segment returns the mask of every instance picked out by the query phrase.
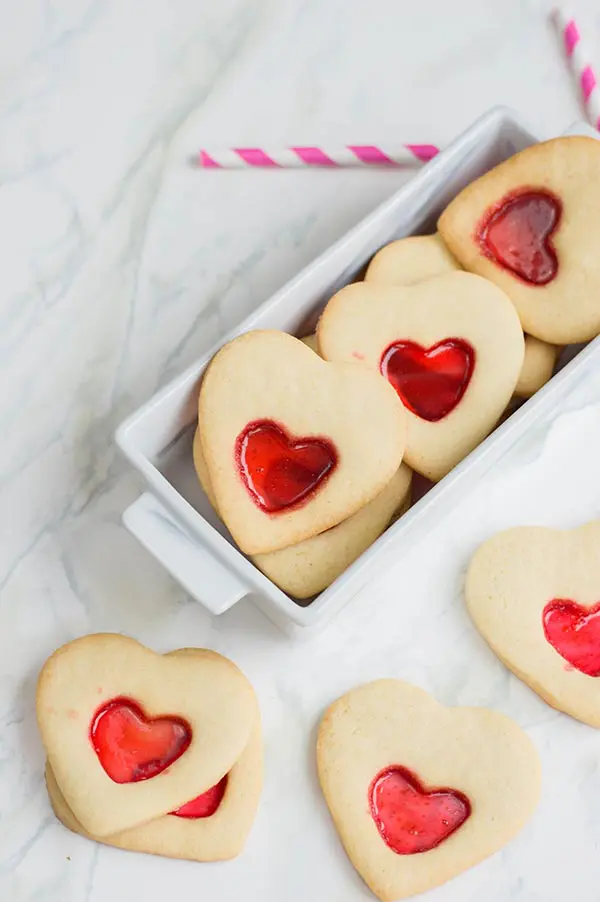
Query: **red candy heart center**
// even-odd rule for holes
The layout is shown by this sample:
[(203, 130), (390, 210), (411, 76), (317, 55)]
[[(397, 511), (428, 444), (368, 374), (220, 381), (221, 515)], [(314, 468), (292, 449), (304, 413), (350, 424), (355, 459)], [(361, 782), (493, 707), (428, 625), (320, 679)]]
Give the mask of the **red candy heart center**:
[(467, 342), (458, 338), (448, 338), (427, 349), (411, 341), (399, 341), (390, 345), (382, 356), (380, 366), (381, 373), (395, 389), (405, 407), (421, 418), (430, 422), (437, 422), (449, 414), (460, 402), (467, 388), (475, 366), (475, 351)]
[(480, 245), (485, 255), (526, 282), (538, 286), (546, 285), (555, 278), (558, 270), (558, 259), (550, 239), (560, 223), (562, 208), (560, 200), (547, 191), (523, 191), (505, 198), (486, 215), (478, 235)]
[(190, 745), (192, 733), (188, 724), (180, 718), (169, 716), (148, 718), (136, 702), (125, 698), (115, 698), (106, 703), (96, 712), (90, 728), (90, 738), (103, 769), (114, 782), (122, 784), (143, 781), (158, 775), (179, 758)]
[(471, 813), (471, 806), (467, 797), (461, 792), (450, 789), (426, 790), (415, 775), (404, 767), (395, 766), (383, 771), (375, 777), (370, 790), (370, 806), (373, 819), (385, 843), (397, 854), (407, 855), (429, 851), (440, 844), (462, 825)]
[(331, 442), (321, 437), (292, 439), (280, 425), (268, 420), (261, 420), (249, 424), (236, 439), (236, 458), (241, 478), (257, 506), (269, 513), (275, 513), (298, 506), (323, 485), (337, 465), (337, 453)]
[(571, 666), (590, 677), (600, 677), (600, 602), (588, 609), (570, 599), (554, 599), (545, 606), (543, 613), (543, 626), (546, 639), (553, 647)]
[(212, 816), (220, 806), (226, 790), (228, 778), (226, 775), (214, 786), (202, 794), (170, 813), (181, 818), (195, 819), (206, 818)]

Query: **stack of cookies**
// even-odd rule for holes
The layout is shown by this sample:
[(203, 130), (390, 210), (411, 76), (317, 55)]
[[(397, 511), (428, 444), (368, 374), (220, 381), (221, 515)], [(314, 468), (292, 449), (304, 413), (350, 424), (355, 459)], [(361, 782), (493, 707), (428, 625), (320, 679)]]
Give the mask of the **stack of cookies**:
[(101, 843), (128, 850), (199, 861), (227, 860), (240, 854), (254, 820), (262, 784), (262, 740), (258, 704), (252, 687), (234, 663), (211, 650), (188, 648), (162, 656), (129, 638), (114, 634), (93, 634), (74, 641), (57, 650), (44, 665), (37, 686), (37, 718), (47, 758), (46, 773), (47, 788), (54, 812), (68, 829)]
[(437, 234), (400, 239), (381, 249), (369, 264), (363, 281), (346, 286), (326, 303), (315, 334), (299, 339), (278, 331), (248, 332), (218, 351), (205, 373), (199, 397), (199, 423), (194, 442), (194, 463), (207, 496), (242, 551), (274, 582), (295, 598), (307, 599), (324, 589), (352, 563), (408, 505), (412, 471), (436, 483), (471, 452), (512, 409), (544, 385), (552, 375), (561, 345), (589, 340), (600, 332), (600, 259), (593, 224), (599, 200), (600, 143), (575, 136), (536, 145), (506, 161), (462, 191), (440, 216)]
[(412, 472), (402, 464), (406, 440), (406, 415), (392, 387), (380, 376), (354, 364), (326, 362), (298, 339), (278, 331), (257, 331), (243, 335), (219, 350), (205, 373), (199, 397), (199, 425), (194, 444), (194, 463), (204, 490), (241, 550), (271, 579), (296, 598), (308, 598), (325, 588), (372, 543), (407, 502)]

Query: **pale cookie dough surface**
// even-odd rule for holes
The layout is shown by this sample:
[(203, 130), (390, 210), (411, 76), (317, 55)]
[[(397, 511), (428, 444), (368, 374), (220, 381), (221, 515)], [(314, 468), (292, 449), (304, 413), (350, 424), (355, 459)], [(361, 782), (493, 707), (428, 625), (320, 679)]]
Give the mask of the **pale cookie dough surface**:
[[(444, 882), (481, 861), (507, 844), (530, 818), (538, 802), (540, 779), (539, 757), (531, 741), (511, 719), (485, 708), (445, 708), (424, 691), (399, 680), (386, 679), (363, 685), (337, 700), (327, 711), (320, 725), (317, 746), (317, 761), (320, 784), (338, 832), (350, 860), (370, 889), (384, 902), (391, 902), (425, 891)], [(380, 772), (395, 765), (404, 767), (414, 773), (426, 788), (449, 788), (466, 794), (473, 809), (467, 820), (438, 846), (423, 853), (399, 855), (384, 842), (370, 812), (369, 792), (373, 780)]]
[(317, 332), (321, 352), (328, 360), (339, 361), (359, 360), (378, 373), (382, 356), (388, 347), (396, 341), (407, 340), (428, 348), (447, 338), (464, 339), (475, 350), (475, 366), (468, 386), (459, 404), (438, 422), (430, 422), (407, 409), (408, 431), (405, 460), (411, 468), (435, 481), (440, 479), (482, 441), (493, 428), (510, 400), (522, 366), (524, 350), (523, 333), (513, 307), (504, 293), (489, 281), (468, 273), (456, 272), (407, 287), (368, 283), (347, 286), (332, 298), (323, 312)]
[[(279, 551), (250, 556), (252, 560), (261, 571), (284, 591), (296, 598), (308, 598), (324, 590), (360, 556), (381, 534), (394, 518), (406, 510), (410, 502), (412, 471), (403, 463), (385, 488), (366, 506), (346, 520), (321, 534)], [(194, 463), (200, 483), (212, 506), (218, 511), (202, 450), (199, 429), (194, 436), (193, 449)]]
[(193, 440), (192, 448), (194, 467), (201, 486), (212, 508), (218, 514), (219, 512), (216, 499), (208, 471), (202, 446), (202, 442), (199, 428), (196, 428)]
[[(392, 387), (365, 368), (346, 364), (335, 365), (325, 362), (298, 339), (278, 331), (257, 331), (244, 334), (221, 349), (208, 367), (202, 383), (199, 400), (199, 423), (204, 454), (219, 512), (243, 552), (253, 554), (277, 550), (316, 535), (346, 519), (378, 495), (400, 467), (406, 441), (406, 418)], [(274, 421), (295, 439), (314, 437), (327, 439), (335, 448), (339, 459), (333, 472), (300, 507), (267, 514), (256, 504), (241, 477), (235, 457), (236, 439), (250, 423), (263, 420)]]
[[(510, 296), (518, 312), (525, 332), (557, 345), (587, 341), (600, 333), (600, 266), (598, 212), (600, 208), (600, 142), (588, 137), (563, 137), (539, 144), (525, 150), (506, 161), (465, 188), (446, 209), (439, 219), (438, 228), (447, 245), (465, 268), (495, 282)], [(476, 234), (486, 213), (513, 192), (520, 189), (546, 189), (558, 197), (563, 205), (561, 219), (550, 240), (557, 254), (559, 267), (555, 278), (545, 286), (530, 285), (484, 255)]]
[(465, 593), (468, 610), (478, 630), (499, 658), (520, 678), (552, 706), (586, 723), (600, 728), (600, 678), (589, 676), (573, 668), (546, 639), (543, 626), (543, 609), (553, 599), (570, 599), (585, 607), (592, 606), (600, 601), (600, 521), (594, 521), (576, 529), (563, 531), (540, 527), (520, 527), (501, 532), (483, 544), (474, 555), (467, 572)]
[[(56, 816), (70, 830), (99, 842), (127, 850), (197, 861), (214, 861), (234, 858), (242, 851), (254, 820), (261, 792), (263, 759), (260, 714), (255, 701), (255, 719), (248, 744), (230, 771), (224, 796), (216, 812), (207, 818), (181, 818), (169, 814), (140, 826), (106, 837), (97, 838), (88, 833), (76, 819), (66, 802), (50, 766), (46, 765), (46, 781), (49, 797)], [(200, 659), (219, 658), (214, 652), (202, 649), (182, 649), (169, 654), (174, 656), (193, 655)]]
[(426, 279), (461, 269), (460, 265), (450, 252), (439, 234), (434, 235), (412, 236), (397, 240), (383, 247), (372, 259), (365, 274), (365, 281), (381, 282), (387, 284), (410, 285)]
[(514, 393), (517, 397), (528, 398), (534, 394), (548, 382), (552, 376), (560, 348), (539, 340), (529, 335), (525, 335), (525, 354), (522, 369)]
[[(426, 236), (413, 236), (396, 241), (383, 247), (373, 258), (365, 276), (365, 281), (370, 281), (401, 285), (408, 285), (461, 269), (460, 265), (450, 252), (439, 233)], [(558, 347), (539, 340), (529, 335), (525, 335), (525, 354), (522, 369), (514, 392), (517, 397), (529, 398), (551, 378), (559, 351)], [(315, 350), (319, 350), (314, 337), (314, 344), (309, 345)], [(313, 341), (313, 336), (301, 340), (308, 343)]]
[[(93, 835), (104, 836), (138, 825), (168, 813), (215, 785), (231, 768), (247, 745), (256, 715), (256, 703), (253, 689), (241, 671), (228, 659), (215, 655), (199, 659), (190, 655), (173, 657), (159, 655), (129, 637), (113, 634), (94, 634), (76, 640), (58, 649), (46, 662), (39, 677), (36, 701), (37, 719), (48, 760), (67, 803), (78, 821)], [(148, 717), (175, 716), (183, 718), (192, 729), (192, 740), (185, 753), (164, 771), (151, 779), (133, 783), (117, 784), (104, 770), (90, 740), (90, 727), (97, 710), (114, 698), (128, 698), (139, 704)]]

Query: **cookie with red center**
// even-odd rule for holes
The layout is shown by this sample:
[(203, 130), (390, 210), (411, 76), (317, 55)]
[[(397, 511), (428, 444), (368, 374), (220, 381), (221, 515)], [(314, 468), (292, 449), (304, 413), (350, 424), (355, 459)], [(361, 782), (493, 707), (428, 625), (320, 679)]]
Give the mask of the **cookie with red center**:
[(474, 555), (467, 572), (465, 593), (468, 610), (477, 628), (499, 658), (520, 678), (552, 706), (590, 725), (600, 727), (600, 521), (594, 521), (576, 529), (563, 531), (540, 527), (520, 527), (501, 532), (483, 544)]
[(365, 281), (380, 282), (386, 284), (408, 285), (461, 269), (459, 262), (451, 254), (440, 235), (437, 233), (433, 235), (411, 236), (394, 241), (381, 248), (372, 259), (365, 274)]
[(406, 287), (367, 282), (346, 286), (329, 301), (319, 322), (317, 335), (321, 352), (328, 360), (361, 363), (383, 376), (395, 390), (398, 401), (407, 411), (408, 427), (405, 461), (411, 468), (435, 481), (441, 478), (479, 443), (495, 425), (509, 401), (520, 374), (524, 351), (523, 334), (514, 308), (504, 293), (489, 281), (465, 272), (455, 272)]
[(588, 137), (564, 137), (535, 145), (517, 154), (467, 186), (450, 204), (440, 217), (438, 228), (450, 250), (465, 269), (491, 279), (507, 293), (517, 308), (524, 332), (556, 345), (587, 341), (600, 333), (600, 261), (597, 220), (600, 203), (600, 142)]
[[(66, 802), (49, 763), (46, 768), (46, 782), (51, 804), (59, 820), (70, 830), (105, 844), (128, 850), (198, 861), (214, 861), (234, 858), (242, 851), (254, 820), (262, 786), (262, 740), (259, 710), (255, 701), (255, 719), (247, 746), (229, 772), (215, 786), (172, 812), (140, 826), (105, 837), (97, 838), (88, 833), (76, 819)], [(203, 649), (182, 649), (169, 654), (175, 657), (190, 655), (200, 661), (221, 658), (216, 653)]]
[[(383, 247), (373, 258), (366, 272), (365, 281), (373, 281), (387, 284), (408, 285), (461, 269), (460, 265), (447, 248), (438, 232), (433, 235), (412, 236), (395, 241)], [(559, 348), (526, 334), (523, 365), (515, 391), (516, 397), (529, 398), (551, 378), (558, 354)]]
[(36, 706), (38, 724), (49, 763), (67, 803), (76, 818), (88, 832), (101, 837), (133, 827), (173, 811), (218, 784), (231, 769), (247, 745), (256, 716), (256, 704), (253, 689), (234, 663), (220, 656), (161, 656), (128, 637), (114, 634), (95, 634), (78, 639), (57, 650), (43, 666), (38, 682)]
[(202, 447), (218, 510), (240, 548), (249, 555), (270, 552), (299, 542), (331, 528), (364, 507), (384, 489), (400, 466), (405, 446), (406, 419), (390, 386), (365, 369), (325, 362), (297, 338), (278, 331), (256, 331), (245, 334), (224, 346), (214, 357), (205, 374), (199, 395), (199, 419)]
[(424, 691), (399, 680), (384, 679), (351, 690), (328, 709), (320, 725), (317, 746), (318, 774), (323, 793), (348, 857), (370, 889), (384, 902), (394, 902), (443, 883), (502, 848), (515, 836), (535, 810), (539, 796), (540, 770), (537, 752), (528, 737), (509, 718), (484, 708), (445, 708)]
[[(270, 579), (291, 596), (303, 599), (312, 597), (325, 589), (353, 563), (383, 532), (395, 516), (403, 512), (409, 506), (412, 472), (404, 463), (387, 485), (370, 503), (353, 515), (325, 532), (292, 546), (273, 552), (251, 556), (251, 560)], [(194, 464), (199, 480), (208, 499), (217, 512), (216, 501), (203, 455), (199, 430), (196, 430), (193, 445)]]

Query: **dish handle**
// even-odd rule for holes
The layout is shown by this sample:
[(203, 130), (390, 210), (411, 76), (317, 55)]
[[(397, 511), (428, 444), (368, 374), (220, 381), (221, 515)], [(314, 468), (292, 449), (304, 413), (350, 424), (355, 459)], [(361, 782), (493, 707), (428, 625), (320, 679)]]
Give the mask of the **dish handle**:
[(193, 539), (166, 508), (150, 493), (145, 493), (123, 512), (123, 524), (137, 539), (189, 593), (215, 615), (224, 613), (248, 593), (248, 587), (204, 547)]

